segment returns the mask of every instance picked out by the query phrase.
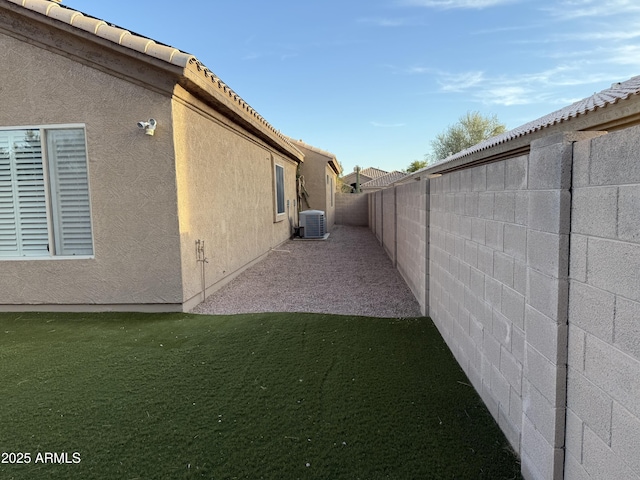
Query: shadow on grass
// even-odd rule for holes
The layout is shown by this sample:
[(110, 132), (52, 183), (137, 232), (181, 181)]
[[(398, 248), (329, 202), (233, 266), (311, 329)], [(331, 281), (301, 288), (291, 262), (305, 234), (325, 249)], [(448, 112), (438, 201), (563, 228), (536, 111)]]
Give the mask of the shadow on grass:
[[(19, 464), (0, 463), (0, 477), (19, 479), (200, 478), (437, 479), (521, 479), (516, 456), (428, 318), (389, 319), (294, 313), (215, 316), (176, 314), (0, 314), (0, 394), (2, 398), (0, 452), (30, 453), (30, 463)], [(44, 462), (46, 452), (59, 454), (50, 461)]]

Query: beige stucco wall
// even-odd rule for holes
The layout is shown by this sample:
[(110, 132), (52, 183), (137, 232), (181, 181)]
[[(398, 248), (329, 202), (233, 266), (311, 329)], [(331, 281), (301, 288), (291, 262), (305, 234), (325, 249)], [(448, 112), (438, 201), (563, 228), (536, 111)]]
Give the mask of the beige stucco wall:
[(297, 143), (297, 147), (302, 150), (305, 156), (305, 160), (300, 169), (301, 173), (304, 177), (306, 190), (309, 194), (309, 207), (302, 201), (301, 210), (311, 209), (324, 211), (328, 230), (332, 228), (335, 223), (336, 214), (335, 197), (335, 192), (337, 181), (337, 175), (329, 165), (331, 158)]
[[(0, 126), (34, 126), (50, 124), (85, 124), (86, 132), (95, 257), (91, 259), (17, 260), (0, 260), (0, 309), (12, 309), (14, 304), (47, 305), (97, 304), (119, 306), (134, 304), (160, 304), (169, 309), (176, 308), (182, 299), (171, 121), (171, 104), (170, 97), (61, 55), (40, 46), (30, 44), (0, 33), (0, 64), (3, 68), (0, 86)], [(29, 32), (35, 41), (39, 33), (48, 42), (70, 43), (75, 40), (44, 29)], [(156, 117), (159, 125), (154, 137), (147, 136), (137, 128), (136, 122)], [(1, 22), (12, 22), (6, 16)], [(89, 49), (84, 43), (79, 49)], [(94, 52), (94, 58), (102, 53)]]
[[(196, 259), (195, 246), (196, 240), (203, 240), (208, 261), (205, 265), (205, 281), (208, 295), (229, 278), (282, 242), (288, 239), (297, 223), (295, 178), (297, 165), (272, 149), (245, 131), (232, 124), (184, 90), (177, 86), (173, 107), (176, 149), (176, 167), (178, 187), (182, 275), (184, 287), (183, 299), (187, 309), (201, 301), (201, 265)], [(285, 167), (285, 204), (287, 213), (281, 221), (275, 221), (274, 178), (273, 162)]]
[(327, 223), (327, 228), (330, 230), (335, 223), (336, 215), (336, 193), (337, 175), (328, 164), (325, 167), (325, 198), (326, 208), (325, 208)]

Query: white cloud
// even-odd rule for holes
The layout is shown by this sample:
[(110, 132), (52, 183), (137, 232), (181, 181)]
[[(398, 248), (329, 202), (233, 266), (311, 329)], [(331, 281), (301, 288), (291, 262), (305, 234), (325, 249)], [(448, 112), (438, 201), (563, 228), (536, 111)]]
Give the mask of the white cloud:
[(584, 32), (568, 34), (560, 36), (558, 40), (596, 41), (620, 41), (636, 39), (640, 37), (640, 25), (629, 25), (623, 30), (601, 31)]
[(635, 0), (611, 0), (604, 2), (601, 0), (561, 0), (552, 7), (546, 7), (541, 9), (548, 12), (554, 17), (565, 20), (588, 17), (594, 17), (598, 18), (622, 14), (627, 14), (635, 12), (640, 12), (640, 4)]
[(475, 35), (479, 35), (498, 34), (506, 32), (516, 32), (521, 33), (525, 30), (535, 29), (544, 26), (539, 24), (532, 24), (528, 25), (522, 24), (514, 25), (480, 29), (469, 33)]
[(451, 93), (467, 95), (475, 101), (488, 105), (511, 106), (546, 103), (556, 104), (562, 98), (566, 98), (572, 94), (571, 90), (579, 86), (600, 84), (615, 80), (611, 75), (601, 71), (591, 72), (588, 65), (578, 62), (574, 64), (561, 64), (549, 69), (523, 74), (490, 76), (486, 72), (442, 73), (438, 75), (438, 82), (441, 86), (440, 91), (447, 93)]
[(473, 71), (455, 74), (440, 72), (438, 82), (441, 86), (442, 91), (449, 92), (461, 92), (467, 90), (480, 84), (484, 81), (484, 73), (481, 71)]
[(610, 63), (618, 65), (628, 65), (640, 67), (640, 45), (623, 45), (609, 50), (606, 59)]
[(413, 66), (414, 67), (409, 67), (405, 72), (405, 73), (412, 74), (422, 74), (429, 73), (433, 71), (433, 69), (425, 67)]
[(385, 65), (380, 65), (381, 67), (389, 70), (392, 74), (397, 75), (411, 75), (422, 74), (435, 73), (435, 70), (432, 68), (419, 66), (401, 67), (396, 65), (388, 64), (383, 64)]
[(499, 6), (513, 3), (518, 0), (402, 0), (402, 5), (442, 9), (480, 9)]
[(529, 89), (518, 86), (506, 86), (497, 86), (484, 89), (478, 92), (475, 96), (485, 104), (494, 105), (501, 105), (505, 106), (522, 105), (534, 103), (536, 100)]

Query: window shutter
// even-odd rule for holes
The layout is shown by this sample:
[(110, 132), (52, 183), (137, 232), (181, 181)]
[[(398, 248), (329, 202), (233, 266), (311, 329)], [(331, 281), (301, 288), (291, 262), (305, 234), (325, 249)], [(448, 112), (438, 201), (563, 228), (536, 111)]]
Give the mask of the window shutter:
[(56, 255), (93, 255), (92, 235), (85, 140), (84, 129), (47, 130), (47, 152), (49, 160), (49, 172), (51, 180), (51, 193), (54, 224), (54, 233), (56, 241)]
[[(6, 153), (0, 154), (2, 166), (2, 178), (8, 182), (2, 181), (2, 212), (7, 215), (3, 220), (3, 233), (6, 233), (1, 251), (3, 255), (20, 256), (39, 256), (48, 255), (48, 245), (49, 241), (47, 219), (47, 212), (42, 160), (42, 154), (39, 131), (33, 130), (17, 130), (1, 135), (9, 143), (3, 150), (8, 152), (8, 163)], [(15, 231), (12, 245), (11, 223)]]
[(5, 133), (0, 131), (0, 257), (5, 256), (15, 256), (18, 252), (18, 241), (16, 221), (16, 213), (14, 202), (12, 165), (10, 153), (10, 137)]

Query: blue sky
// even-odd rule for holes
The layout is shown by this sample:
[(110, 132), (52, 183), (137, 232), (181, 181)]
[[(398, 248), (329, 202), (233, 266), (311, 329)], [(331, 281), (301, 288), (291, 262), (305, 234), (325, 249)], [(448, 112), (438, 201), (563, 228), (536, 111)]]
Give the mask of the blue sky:
[(640, 2), (633, 0), (237, 0), (228, 3), (215, 0), (148, 1), (94, 0), (62, 0), (65, 5), (195, 55), (279, 131), (337, 155), (347, 174), (355, 165), (401, 171), (414, 160), (422, 160), (435, 136), (470, 110), (498, 117), (509, 130), (640, 73)]

